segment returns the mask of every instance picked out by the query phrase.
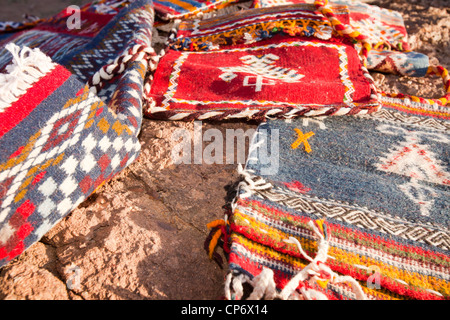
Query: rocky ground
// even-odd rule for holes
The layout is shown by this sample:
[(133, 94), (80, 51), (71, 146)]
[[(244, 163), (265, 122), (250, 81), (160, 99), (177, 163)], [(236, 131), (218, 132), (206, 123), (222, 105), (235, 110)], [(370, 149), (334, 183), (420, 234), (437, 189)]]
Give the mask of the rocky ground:
[[(206, 255), (202, 245), (208, 234), (206, 223), (222, 217), (224, 204), (237, 179), (236, 165), (218, 164), (190, 164), (174, 165), (171, 160), (171, 151), (175, 143), (171, 138), (174, 131), (180, 127), (193, 131), (193, 123), (156, 121), (145, 119), (140, 137), (142, 144), (142, 154), (138, 160), (118, 176), (106, 184), (51, 230), (42, 240), (31, 247), (21, 256), (0, 270), (0, 299), (125, 299), (129, 300), (148, 299), (220, 299), (223, 294), (223, 282), (227, 266), (222, 269)], [(450, 0), (378, 0), (371, 3), (402, 12), (409, 33), (412, 49), (429, 55), (434, 63), (450, 67)], [(377, 84), (383, 90), (436, 98), (443, 94), (442, 84), (439, 78), (400, 78), (392, 75), (374, 74)], [(2, 0), (6, 2), (0, 13), (0, 20), (20, 20), (23, 13), (46, 17), (71, 4), (81, 4), (89, 1), (83, 0), (39, 0)], [(226, 129), (255, 129), (257, 124), (243, 122), (221, 123), (204, 123), (202, 129), (216, 128), (225, 135)]]

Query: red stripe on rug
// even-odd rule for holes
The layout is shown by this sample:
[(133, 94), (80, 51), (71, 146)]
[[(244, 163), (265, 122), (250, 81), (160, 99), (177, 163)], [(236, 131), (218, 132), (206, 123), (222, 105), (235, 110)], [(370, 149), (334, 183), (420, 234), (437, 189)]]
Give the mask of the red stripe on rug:
[(10, 106), (4, 112), (0, 113), (0, 138), (17, 125), (24, 119), (44, 100), (48, 97), (68, 79), (72, 75), (68, 70), (58, 64), (53, 70), (35, 83), (32, 87), (28, 89), (26, 93)]

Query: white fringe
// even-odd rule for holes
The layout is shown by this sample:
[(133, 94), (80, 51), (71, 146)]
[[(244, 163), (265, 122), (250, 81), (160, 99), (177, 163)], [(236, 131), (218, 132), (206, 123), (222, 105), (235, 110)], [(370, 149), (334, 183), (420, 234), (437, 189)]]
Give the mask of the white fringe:
[(240, 182), (237, 188), (238, 192), (240, 198), (246, 198), (250, 196), (256, 192), (254, 191), (269, 189), (274, 186), (261, 177), (252, 174), (247, 170), (242, 167), (242, 164), (238, 164), (237, 170), (239, 175), (245, 179)]
[(57, 66), (51, 59), (37, 48), (33, 49), (26, 47), (21, 48), (13, 43), (6, 44), (6, 49), (12, 54), (13, 58), (12, 63), (6, 67), (7, 73), (0, 74), (0, 112), (4, 112), (8, 107), (19, 99), (30, 88), (40, 79)]
[(360, 285), (356, 280), (349, 276), (340, 276), (329, 268), (325, 263), (328, 257), (328, 253), (329, 243), (315, 225), (310, 220), (309, 225), (313, 230), (315, 234), (319, 237), (318, 250), (316, 257), (313, 259), (304, 252), (299, 241), (295, 238), (291, 237), (285, 242), (295, 243), (302, 254), (310, 263), (292, 278), (284, 288), (280, 292), (276, 289), (276, 285), (274, 279), (274, 272), (268, 268), (263, 268), (260, 274), (252, 279), (246, 276), (242, 275), (235, 276), (231, 273), (227, 276), (225, 284), (225, 296), (227, 300), (235, 299), (240, 300), (243, 295), (243, 283), (247, 282), (252, 285), (253, 290), (247, 300), (258, 300), (263, 298), (267, 300), (277, 299), (286, 300), (300, 299), (305, 300), (327, 300), (327, 297), (322, 293), (315, 290), (302, 288), (297, 292), (297, 288), (301, 282), (307, 280), (310, 284), (320, 279), (318, 275), (320, 275), (319, 271), (326, 271), (330, 276), (329, 282), (332, 284), (346, 282), (351, 285), (351, 289), (357, 300), (368, 300)]

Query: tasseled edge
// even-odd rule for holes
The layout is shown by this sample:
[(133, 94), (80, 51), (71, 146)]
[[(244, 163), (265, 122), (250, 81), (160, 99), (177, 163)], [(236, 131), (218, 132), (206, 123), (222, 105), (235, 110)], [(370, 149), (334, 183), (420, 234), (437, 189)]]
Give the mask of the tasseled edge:
[[(252, 278), (243, 274), (237, 274), (232, 271), (225, 278), (225, 300), (241, 300), (244, 296), (244, 284), (248, 283), (253, 289), (247, 299), (252, 300), (264, 299), (269, 300), (275, 299), (288, 300), (296, 299), (309, 300), (326, 300), (327, 296), (311, 287), (315, 283), (324, 288), (329, 284), (348, 283), (357, 300), (366, 300), (367, 298), (360, 285), (355, 279), (349, 276), (342, 276), (332, 271), (330, 267), (326, 265), (328, 254), (330, 235), (324, 220), (310, 220), (308, 224), (318, 239), (318, 250), (314, 259), (308, 256), (297, 239), (292, 237), (283, 241), (296, 244), (299, 251), (310, 263), (292, 278), (281, 291), (276, 286), (273, 269), (263, 268), (259, 275)], [(217, 261), (222, 268), (223, 261), (216, 249), (221, 241), (225, 253), (229, 254), (231, 245), (230, 240), (231, 227), (228, 218), (238, 206), (235, 198), (223, 220), (218, 220), (211, 222), (206, 226), (212, 230), (205, 242), (205, 248), (210, 258)], [(238, 198), (245, 198), (250, 196), (258, 190), (271, 189), (273, 185), (261, 177), (255, 176), (248, 170), (239, 165), (238, 172), (242, 179), (237, 188)], [(309, 283), (309, 287), (304, 286), (305, 281)]]
[(221, 268), (223, 268), (223, 260), (219, 253), (216, 251), (218, 247), (222, 247), (223, 250), (226, 255), (230, 252), (229, 245), (229, 235), (230, 229), (229, 222), (223, 219), (219, 219), (211, 222), (207, 224), (207, 228), (211, 230), (209, 234), (204, 243), (204, 248), (208, 254), (210, 259), (216, 261)]
[(318, 244), (318, 251), (314, 259), (308, 256), (303, 250), (299, 241), (294, 236), (284, 241), (296, 244), (300, 252), (310, 263), (293, 277), (284, 287), (281, 291), (276, 288), (273, 269), (263, 268), (260, 274), (252, 279), (242, 274), (237, 275), (230, 273), (227, 275), (225, 283), (225, 298), (229, 300), (239, 300), (244, 296), (243, 284), (248, 283), (254, 288), (247, 299), (251, 300), (256, 300), (263, 299), (270, 300), (274, 299), (289, 300), (327, 300), (326, 295), (318, 291), (302, 285), (306, 280), (311, 286), (314, 282), (324, 288), (330, 283), (335, 284), (344, 282), (349, 284), (356, 300), (368, 300), (360, 285), (356, 280), (349, 276), (341, 276), (333, 271), (325, 264), (328, 256), (329, 240), (329, 235), (326, 224), (323, 220), (311, 220), (308, 224), (319, 239)]
[(8, 43), (5, 48), (12, 54), (13, 58), (12, 63), (5, 67), (6, 73), (0, 74), (0, 112), (2, 112), (21, 97), (30, 88), (38, 81), (57, 66), (51, 59), (37, 48), (31, 49), (27, 47), (20, 48), (20, 47), (13, 43)]

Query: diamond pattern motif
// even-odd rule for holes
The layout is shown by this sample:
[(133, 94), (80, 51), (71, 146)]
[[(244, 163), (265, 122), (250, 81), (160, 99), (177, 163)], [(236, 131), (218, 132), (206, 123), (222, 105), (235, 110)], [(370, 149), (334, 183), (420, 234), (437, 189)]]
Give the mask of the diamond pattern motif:
[[(144, 77), (147, 70), (147, 62), (136, 58), (127, 62), (121, 72), (105, 84), (98, 96), (88, 91), (83, 83), (103, 66), (113, 62), (117, 57), (138, 45), (150, 44), (154, 13), (151, 0), (136, 0), (125, 6), (121, 0), (110, 0), (112, 11), (96, 10), (96, 5), (83, 7), (88, 13), (86, 22), (91, 30), (80, 37), (77, 30), (67, 32), (64, 21), (57, 17), (46, 23), (45, 30), (26, 30), (20, 34), (12, 32), (10, 40), (20, 46), (35, 47), (50, 57), (52, 67), (29, 85), (41, 95), (40, 100), (34, 97), (33, 103), (21, 96), (17, 102), (29, 107), (30, 117), (23, 117), (20, 128), (14, 125), (0, 136), (0, 248), (0, 267), (10, 261), (39, 239), (53, 226), (90, 195), (96, 188), (132, 163), (140, 152), (140, 146), (137, 137), (142, 119), (141, 103)], [(5, 65), (12, 56), (8, 54), (0, 59), (0, 70), (4, 70)], [(43, 36), (36, 40), (37, 33)], [(0, 43), (0, 52), (4, 51)]]

